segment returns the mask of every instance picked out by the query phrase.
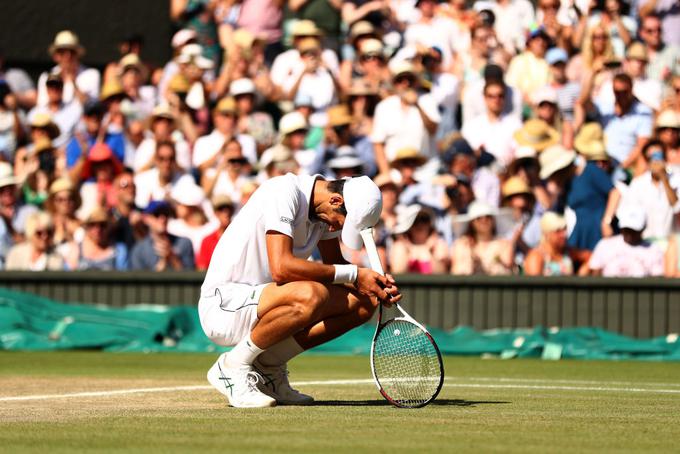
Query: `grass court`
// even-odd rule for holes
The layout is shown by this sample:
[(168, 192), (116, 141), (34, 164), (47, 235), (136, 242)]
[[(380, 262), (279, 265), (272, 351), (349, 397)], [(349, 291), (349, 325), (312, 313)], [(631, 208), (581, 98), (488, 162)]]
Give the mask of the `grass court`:
[(680, 440), (680, 363), (509, 360), (445, 357), (446, 381), (438, 400), (424, 409), (407, 410), (393, 408), (383, 401), (372, 382), (367, 357), (304, 355), (291, 363), (291, 380), (301, 390), (316, 396), (315, 406), (247, 410), (230, 408), (220, 394), (209, 387), (204, 375), (217, 356), (200, 354), (142, 354), (83, 352), (19, 353), (0, 352), (0, 453), (143, 452), (252, 452), (329, 453), (396, 452), (678, 452)]

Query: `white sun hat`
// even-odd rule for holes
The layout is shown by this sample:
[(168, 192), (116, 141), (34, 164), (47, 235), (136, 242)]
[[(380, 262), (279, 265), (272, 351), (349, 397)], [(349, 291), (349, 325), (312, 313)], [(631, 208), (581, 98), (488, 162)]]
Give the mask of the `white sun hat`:
[(539, 155), (540, 171), (539, 175), (541, 179), (546, 180), (553, 174), (558, 171), (567, 167), (573, 163), (576, 157), (576, 153), (572, 150), (568, 150), (561, 145), (560, 144), (551, 146), (546, 149)]
[(332, 169), (349, 169), (357, 167), (363, 167), (364, 163), (358, 156), (354, 148), (350, 146), (346, 145), (338, 148), (333, 159), (328, 160), (327, 166)]
[(351, 249), (357, 250), (361, 249), (363, 242), (360, 233), (363, 230), (375, 226), (379, 220), (382, 209), (382, 196), (380, 191), (376, 184), (367, 176), (363, 176), (347, 179), (344, 184), (343, 193), (344, 202), (347, 212), (341, 236), (342, 242)]
[(281, 118), (279, 124), (279, 131), (282, 136), (284, 136), (298, 130), (304, 130), (308, 129), (308, 125), (306, 120), (302, 113), (296, 111), (288, 113)]
[(194, 206), (201, 206), (206, 199), (205, 193), (201, 187), (192, 182), (187, 182), (178, 184), (171, 190), (171, 198), (176, 202), (181, 205), (193, 207)]
[(643, 207), (630, 203), (624, 203), (619, 208), (616, 213), (618, 220), (619, 228), (623, 229), (625, 228), (640, 232), (644, 230), (646, 223), (646, 215)]
[(241, 78), (231, 82), (229, 92), (230, 96), (235, 97), (240, 95), (249, 94), (255, 94), (256, 90), (255, 84), (251, 79), (247, 78)]

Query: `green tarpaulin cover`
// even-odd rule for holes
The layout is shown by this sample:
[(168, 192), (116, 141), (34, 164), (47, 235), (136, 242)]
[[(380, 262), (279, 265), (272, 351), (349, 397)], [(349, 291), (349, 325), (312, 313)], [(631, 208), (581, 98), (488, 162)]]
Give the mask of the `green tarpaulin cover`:
[[(29, 294), (0, 289), (0, 350), (40, 350), (95, 349), (110, 351), (123, 351), (152, 352), (159, 351), (210, 352), (224, 349), (213, 344), (203, 333), (199, 323), (197, 311), (194, 306), (175, 307), (155, 305), (136, 305), (123, 308), (76, 304), (66, 304)], [(635, 339), (593, 327), (559, 328), (536, 327), (524, 329), (500, 329), (477, 331), (469, 327), (462, 326), (449, 331), (432, 329), (432, 333), (443, 354), (476, 356), (493, 355), (505, 358), (517, 357), (604, 359), (680, 360), (680, 343), (676, 334), (649, 339)], [(368, 354), (374, 329), (373, 325), (367, 324), (329, 343), (315, 348), (313, 352), (328, 354)]]

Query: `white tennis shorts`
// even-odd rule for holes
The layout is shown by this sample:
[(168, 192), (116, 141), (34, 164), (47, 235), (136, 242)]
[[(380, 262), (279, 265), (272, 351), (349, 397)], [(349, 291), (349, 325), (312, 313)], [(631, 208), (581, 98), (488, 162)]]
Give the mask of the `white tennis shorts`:
[(262, 291), (267, 284), (254, 286), (236, 283), (229, 283), (216, 288), (213, 295), (203, 296), (199, 299), (198, 307), (200, 323), (206, 336), (215, 343), (222, 346), (234, 346), (249, 334), (258, 320), (257, 313), (257, 308)]

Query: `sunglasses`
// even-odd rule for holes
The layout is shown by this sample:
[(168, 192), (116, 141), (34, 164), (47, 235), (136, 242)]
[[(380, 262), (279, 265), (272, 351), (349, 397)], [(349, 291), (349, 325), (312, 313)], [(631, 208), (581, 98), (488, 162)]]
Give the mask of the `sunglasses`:
[(66, 202), (73, 202), (74, 200), (74, 198), (70, 196), (56, 196), (54, 199), (54, 201), (59, 203)]
[(48, 237), (53, 234), (53, 230), (49, 229), (41, 229), (35, 231), (35, 236), (42, 237)]
[(217, 207), (216, 208), (215, 206), (214, 211), (219, 212), (224, 212), (228, 211), (231, 212), (233, 211), (233, 207), (230, 205), (222, 205)]
[(247, 159), (243, 158), (230, 158), (229, 160), (228, 158), (228, 163), (236, 165), (244, 165), (248, 162)]
[(657, 28), (644, 28), (643, 30), (648, 33), (659, 33), (661, 32), (661, 28), (659, 27)]
[(310, 50), (306, 51), (301, 52), (301, 56), (306, 57), (317, 57), (321, 54), (318, 51)]
[(485, 94), (485, 97), (491, 99), (503, 99), (505, 98), (505, 94), (503, 93), (489, 93)]
[(382, 59), (379, 55), (371, 54), (368, 54), (360, 56), (360, 61), (372, 61), (370, 60), (382, 61)]
[(550, 3), (548, 4), (544, 4), (540, 5), (540, 9), (547, 9), (558, 10), (560, 6), (560, 4), (558, 3)]
[(609, 38), (609, 36), (605, 34), (596, 34), (592, 36), (593, 41), (594, 40), (604, 40)]
[(161, 162), (171, 162), (175, 160), (175, 157), (173, 156), (157, 156), (156, 159)]
[(105, 222), (92, 222), (94, 223), (89, 223), (85, 226), (88, 228), (98, 228), (105, 229), (107, 225), (107, 223)]
[(619, 97), (628, 96), (632, 94), (632, 91), (627, 89), (623, 89), (625, 90), (613, 90), (615, 97)]
[(394, 82), (396, 84), (400, 84), (406, 82), (408, 82), (412, 86), (415, 82), (415, 78), (411, 76), (399, 76), (395, 77)]

